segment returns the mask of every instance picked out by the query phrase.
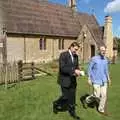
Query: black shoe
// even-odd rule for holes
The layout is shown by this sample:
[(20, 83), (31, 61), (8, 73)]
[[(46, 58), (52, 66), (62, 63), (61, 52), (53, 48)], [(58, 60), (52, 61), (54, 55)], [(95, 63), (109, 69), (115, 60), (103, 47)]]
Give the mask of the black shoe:
[(76, 115), (75, 108), (75, 106), (73, 105), (69, 105), (69, 109), (68, 110), (71, 117), (75, 119), (73, 120), (80, 120), (80, 117)]
[(80, 100), (84, 109), (87, 109), (87, 105), (85, 101), (86, 97), (90, 95), (88, 94), (85, 95), (80, 97)]
[(75, 114), (70, 114), (71, 116), (72, 117), (76, 120), (80, 120), (80, 117)]
[(62, 100), (64, 101), (59, 102), (61, 101), (54, 101), (53, 104), (53, 111), (56, 115), (58, 112), (64, 112), (68, 110), (68, 105), (66, 100)]
[(56, 115), (58, 112), (57, 105), (54, 101), (53, 103), (53, 111)]

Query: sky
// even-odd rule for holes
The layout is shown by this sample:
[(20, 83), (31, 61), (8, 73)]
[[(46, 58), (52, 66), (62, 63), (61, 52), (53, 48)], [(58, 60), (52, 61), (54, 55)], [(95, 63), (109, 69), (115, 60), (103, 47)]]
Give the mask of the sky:
[[(104, 19), (106, 15), (108, 15), (112, 16), (113, 26), (112, 24), (113, 31), (113, 35), (119, 37), (120, 37), (120, 0), (76, 0), (77, 2), (77, 11), (82, 12), (84, 12), (89, 14), (93, 14), (95, 15), (97, 20), (101, 27), (102, 26), (104, 25)], [(65, 5), (69, 4), (68, 3), (68, 0), (48, 0), (51, 2), (60, 4)]]

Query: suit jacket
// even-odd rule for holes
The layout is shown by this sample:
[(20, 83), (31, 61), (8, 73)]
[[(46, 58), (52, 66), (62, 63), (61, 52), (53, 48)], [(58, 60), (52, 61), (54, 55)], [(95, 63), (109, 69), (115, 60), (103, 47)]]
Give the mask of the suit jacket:
[(64, 87), (70, 87), (71, 85), (72, 84), (76, 84), (74, 85), (78, 84), (76, 82), (76, 76), (74, 74), (75, 69), (79, 69), (78, 58), (78, 56), (76, 54), (73, 56), (74, 60), (74, 62), (72, 62), (72, 59), (70, 54), (69, 51), (65, 51), (67, 52), (64, 52), (60, 54), (59, 63), (59, 71), (58, 80), (60, 85)]

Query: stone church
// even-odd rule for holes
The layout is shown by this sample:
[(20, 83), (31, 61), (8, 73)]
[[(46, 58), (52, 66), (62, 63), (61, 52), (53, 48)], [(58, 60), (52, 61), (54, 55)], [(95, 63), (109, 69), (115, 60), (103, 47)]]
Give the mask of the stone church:
[[(59, 53), (67, 49), (72, 42), (75, 41), (79, 42), (80, 46), (79, 56), (82, 61), (87, 62), (93, 55), (97, 54), (97, 50), (100, 45), (107, 45), (107, 56), (111, 58), (113, 57), (113, 47), (112, 24), (112, 20), (111, 16), (105, 16), (105, 23), (102, 27), (99, 25), (95, 16), (77, 11), (76, 6), (76, 0), (69, 0), (68, 5), (62, 5), (48, 2), (47, 0), (0, 0), (0, 34), (1, 32), (0, 38), (2, 42), (3, 32), (5, 31), (6, 49), (6, 57), (8, 62), (22, 60), (26, 62), (34, 61), (35, 62), (46, 62), (50, 61), (54, 59), (58, 59)], [(3, 45), (0, 41), (0, 56), (1, 62), (3, 57)]]

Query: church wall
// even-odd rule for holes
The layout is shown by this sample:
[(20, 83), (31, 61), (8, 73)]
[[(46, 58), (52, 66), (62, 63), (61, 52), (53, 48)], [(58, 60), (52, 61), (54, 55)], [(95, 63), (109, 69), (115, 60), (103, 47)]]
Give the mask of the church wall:
[(67, 50), (70, 44), (74, 41), (75, 41), (75, 39), (63, 38), (61, 39), (64, 39), (64, 48), (63, 50), (59, 50), (58, 45), (60, 38), (55, 38), (54, 36), (52, 37), (46, 37), (46, 50), (40, 50), (40, 43), (39, 45), (40, 36), (28, 36), (12, 35), (8, 35), (7, 40), (7, 50), (8, 60), (9, 62), (21, 60), (28, 62), (34, 61), (35, 62), (46, 62), (50, 61), (54, 59), (58, 59), (59, 55), (62, 51)]
[(80, 48), (79, 55), (81, 61), (85, 63), (89, 61), (91, 57), (91, 53), (92, 55), (91, 50), (91, 45), (95, 46), (95, 55), (97, 52), (97, 45), (90, 32), (88, 28), (86, 27), (88, 26), (84, 26), (81, 31), (77, 39), (77, 40), (80, 44)]

